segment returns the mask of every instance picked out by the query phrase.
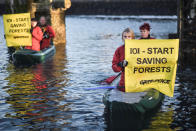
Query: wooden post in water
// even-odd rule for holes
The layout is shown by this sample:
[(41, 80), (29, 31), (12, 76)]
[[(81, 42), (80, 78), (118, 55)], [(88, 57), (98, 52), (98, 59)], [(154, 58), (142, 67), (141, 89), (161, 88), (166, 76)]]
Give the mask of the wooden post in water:
[[(179, 62), (182, 63), (183, 63), (183, 59), (182, 46), (181, 37), (182, 39), (182, 19), (181, 21), (182, 15), (182, 2), (184, 1), (181, 0), (176, 1), (178, 2), (177, 5), (178, 9), (177, 7), (178, 22), (177, 25), (178, 23), (177, 27), (178, 25), (177, 33), (180, 40), (180, 42), (179, 49), (180, 47), (179, 52)], [(179, 65), (184, 66), (182, 64)]]
[(66, 43), (66, 36), (65, 21), (65, 15), (64, 11), (63, 11), (60, 9), (54, 10), (52, 9), (50, 10), (51, 14), (51, 24), (55, 31), (56, 35), (56, 37), (54, 39), (54, 43)]
[(180, 40), (180, 55), (182, 60), (181, 61), (182, 64), (191, 64), (195, 63), (196, 65), (196, 61), (194, 60), (196, 57), (196, 31), (195, 33), (196, 27), (196, 0), (179, 0), (178, 13), (178, 28)]
[(54, 30), (56, 34), (56, 38), (55, 36), (54, 41), (55, 44), (62, 43), (66, 43), (66, 39), (65, 22), (65, 12), (71, 5), (71, 1), (69, 0), (30, 0), (29, 4), (31, 4), (30, 8), (31, 16), (32, 17), (40, 18), (38, 17), (42, 16), (46, 16), (47, 19), (48, 17), (48, 23), (50, 23)]

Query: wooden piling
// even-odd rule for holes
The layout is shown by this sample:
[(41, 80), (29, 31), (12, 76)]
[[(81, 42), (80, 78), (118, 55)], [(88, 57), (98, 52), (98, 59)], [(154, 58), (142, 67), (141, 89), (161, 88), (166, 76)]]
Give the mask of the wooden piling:
[[(196, 64), (196, 60), (195, 62), (196, 56), (196, 0), (179, 0), (178, 7), (178, 30), (180, 41), (180, 60), (182, 65), (189, 64)], [(190, 61), (191, 59), (191, 63)]]
[(71, 5), (71, 1), (69, 0), (57, 0), (59, 1), (53, 0), (36, 0), (36, 3), (35, 0), (31, 0), (30, 4), (32, 5), (30, 9), (31, 17), (41, 18), (39, 17), (42, 16), (46, 16), (48, 19), (48, 23), (50, 23), (54, 30), (56, 34), (56, 38), (55, 36), (54, 41), (55, 44), (62, 43), (66, 43), (66, 39), (65, 22), (65, 12)]

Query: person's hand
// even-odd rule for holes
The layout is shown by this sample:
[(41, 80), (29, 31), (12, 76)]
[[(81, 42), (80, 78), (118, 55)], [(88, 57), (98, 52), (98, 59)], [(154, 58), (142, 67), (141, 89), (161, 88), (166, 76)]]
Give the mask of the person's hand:
[(46, 39), (48, 39), (50, 36), (48, 34), (44, 34), (43, 38)]
[(120, 67), (123, 68), (127, 66), (128, 65), (128, 61), (124, 60), (118, 63), (119, 68)]
[(31, 28), (30, 31), (31, 35), (33, 31), (33, 28)]

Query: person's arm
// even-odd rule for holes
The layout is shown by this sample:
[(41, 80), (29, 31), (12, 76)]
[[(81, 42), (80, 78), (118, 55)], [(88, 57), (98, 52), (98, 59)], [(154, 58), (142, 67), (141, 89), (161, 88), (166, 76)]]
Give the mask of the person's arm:
[(51, 26), (48, 26), (49, 36), (50, 38), (54, 38), (55, 36), (55, 32)]
[(118, 49), (115, 51), (115, 53), (113, 57), (112, 64), (112, 68), (114, 72), (118, 72), (122, 71), (122, 68), (119, 66), (118, 65), (120, 61), (120, 55)]
[(41, 41), (43, 37), (43, 34), (41, 28), (34, 28), (32, 34), (33, 37), (38, 40)]

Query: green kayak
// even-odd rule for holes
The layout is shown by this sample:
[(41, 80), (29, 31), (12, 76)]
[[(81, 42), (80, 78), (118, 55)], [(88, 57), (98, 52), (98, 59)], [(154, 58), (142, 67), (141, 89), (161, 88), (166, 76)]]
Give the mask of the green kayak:
[(116, 89), (111, 89), (113, 90), (108, 90), (105, 94), (103, 98), (103, 102), (108, 110), (109, 110), (109, 112), (121, 114), (128, 112), (129, 113), (140, 114), (142, 115), (146, 113), (147, 112), (153, 111), (155, 108), (159, 106), (164, 98), (164, 95), (158, 91), (153, 89), (150, 90), (145, 92), (132, 93), (128, 93), (122, 92)]
[(13, 53), (12, 55), (13, 61), (15, 65), (30, 65), (43, 62), (54, 55), (56, 51), (55, 47), (56, 46), (52, 45), (50, 47), (41, 51), (36, 51), (25, 49), (19, 50)]

